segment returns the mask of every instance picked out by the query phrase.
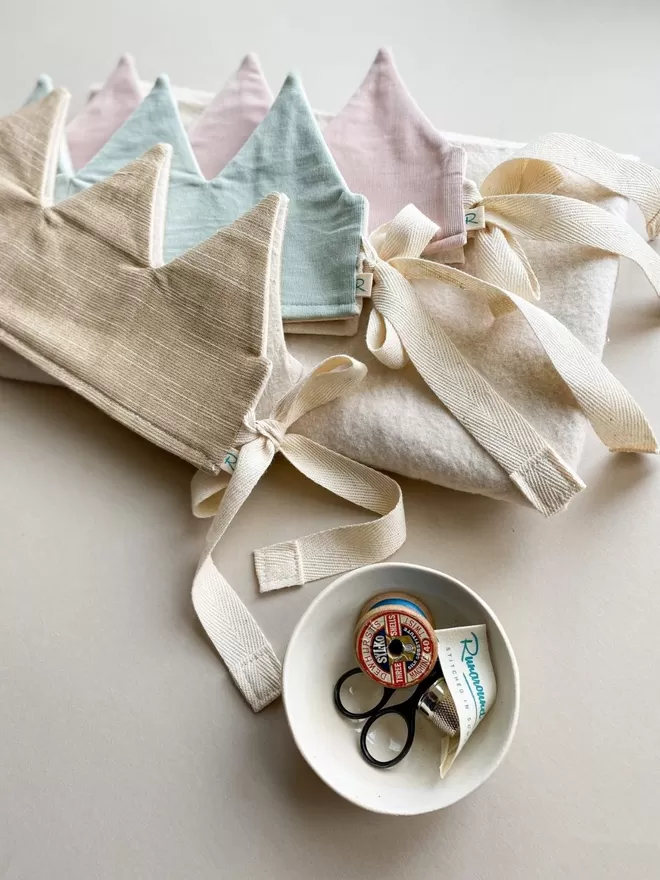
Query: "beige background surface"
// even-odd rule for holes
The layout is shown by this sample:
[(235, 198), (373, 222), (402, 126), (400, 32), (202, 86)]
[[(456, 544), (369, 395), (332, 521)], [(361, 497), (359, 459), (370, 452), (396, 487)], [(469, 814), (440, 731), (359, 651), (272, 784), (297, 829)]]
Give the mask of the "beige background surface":
[[(492, 779), (469, 799), (445, 812), (415, 820), (377, 817), (345, 804), (318, 780), (295, 751), (279, 704), (255, 718), (239, 697), (194, 618), (188, 591), (203, 532), (188, 511), (190, 468), (141, 441), (65, 391), (0, 381), (0, 879), (7, 880), (205, 880), (218, 877), (335, 880), (404, 876), (473, 880), (656, 877), (660, 860), (660, 791), (657, 622), (660, 611), (660, 460), (611, 456), (590, 438), (581, 471), (589, 487), (563, 515), (547, 523), (529, 511), (410, 483), (405, 485), (410, 538), (397, 558), (440, 568), (470, 584), (494, 607), (512, 639), (520, 664), (523, 692), (520, 724), (510, 755)], [(295, 0), (244, 3), (114, 0), (110, 11), (91, 3), (2, 0), (0, 112), (20, 104), (41, 70), (82, 96), (86, 85), (107, 73), (120, 52), (130, 48), (145, 76), (167, 69), (174, 83), (216, 89), (248, 49), (257, 49), (275, 88), (292, 65), (301, 69), (313, 104), (337, 110), (354, 89), (380, 43), (393, 46), (402, 73), (425, 111), (441, 128), (524, 140), (548, 130), (569, 130), (660, 164), (660, 7), (655, 1), (530, 3), (352, 2), (337, 0), (327, 6)], [(355, 512), (278, 462), (240, 514), (217, 558), (281, 651), (300, 613), (323, 584), (258, 598), (251, 570), (250, 549), (306, 531), (354, 519)], [(660, 432), (660, 306), (638, 271), (623, 266), (605, 356), (608, 365), (636, 395)]]

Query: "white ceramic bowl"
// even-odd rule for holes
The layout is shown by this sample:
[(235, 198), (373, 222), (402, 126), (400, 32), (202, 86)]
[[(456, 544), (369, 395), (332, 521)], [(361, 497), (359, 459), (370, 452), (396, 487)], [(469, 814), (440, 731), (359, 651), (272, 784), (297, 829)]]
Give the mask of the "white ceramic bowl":
[[(321, 593), (302, 616), (292, 636), (285, 657), (283, 673), (283, 697), (288, 721), (298, 748), (312, 769), (337, 793), (360, 807), (379, 813), (399, 815), (419, 814), (447, 807), (471, 793), (491, 775), (507, 753), (514, 734), (519, 710), (519, 680), (516, 659), (502, 626), (487, 604), (466, 586), (448, 575), (420, 566), (392, 563), (366, 567), (338, 578)], [(496, 700), (445, 778), (440, 780), (438, 734), (429, 724), (417, 723), (417, 734), (411, 752), (399, 765), (383, 771), (365, 763), (359, 750), (358, 738), (362, 723), (350, 721), (339, 714), (333, 703), (333, 689), (338, 676), (356, 665), (352, 637), (358, 611), (369, 598), (381, 592), (400, 589), (425, 601), (434, 617), (436, 628), (486, 623), (490, 652), (497, 682)]]

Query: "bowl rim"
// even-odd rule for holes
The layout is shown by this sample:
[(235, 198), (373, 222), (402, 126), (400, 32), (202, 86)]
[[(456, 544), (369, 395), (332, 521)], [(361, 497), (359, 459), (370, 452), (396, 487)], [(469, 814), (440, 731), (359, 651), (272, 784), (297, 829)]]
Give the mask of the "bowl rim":
[[(510, 641), (499, 619), (490, 606), (472, 589), (456, 578), (437, 569), (412, 563), (398, 562), (385, 562), (372, 564), (347, 572), (334, 580), (319, 593), (302, 614), (295, 626), (288, 643), (283, 661), (282, 678), (282, 699), (289, 728), (297, 748), (308, 765), (319, 778), (340, 797), (361, 808), (378, 814), (401, 816), (420, 815), (448, 808), (471, 794), (487, 781), (500, 765), (510, 748), (518, 724), (520, 701), (520, 680), (518, 664)], [(341, 587), (343, 583), (371, 570), (393, 569), (395, 568), (421, 571), (434, 576), (439, 575), (455, 584), (467, 593), (476, 603), (482, 607), (501, 635), (510, 658), (513, 675), (514, 704), (507, 735), (496, 757), (487, 773), (483, 776), (468, 790), (441, 806), (415, 810), (377, 809), (338, 789), (328, 777), (312, 761), (294, 728), (287, 696), (286, 682), (290, 656), (305, 624), (318, 604), (322, 602), (327, 594)]]

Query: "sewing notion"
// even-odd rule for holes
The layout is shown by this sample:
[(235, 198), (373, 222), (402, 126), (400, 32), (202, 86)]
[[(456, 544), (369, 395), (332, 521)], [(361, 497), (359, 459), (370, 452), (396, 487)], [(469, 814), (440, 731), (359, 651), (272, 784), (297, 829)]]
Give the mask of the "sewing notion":
[[(442, 745), (441, 776), (446, 773), (463, 745), (487, 712), (495, 697), (496, 685), (489, 657), (486, 626), (479, 625), (434, 631), (430, 612), (421, 600), (407, 594), (388, 593), (374, 597), (360, 613), (356, 629), (355, 652), (360, 665), (341, 674), (334, 687), (334, 705), (344, 717), (354, 721), (364, 721), (359, 740), (361, 753), (367, 762), (378, 768), (392, 768), (408, 755), (415, 739), (417, 711), (443, 735)], [(372, 681), (383, 684), (382, 693), (373, 700), (365, 693), (360, 681), (365, 675)], [(393, 701), (396, 690), (416, 685), (412, 694), (402, 701)], [(453, 688), (447, 681), (438, 654), (439, 639), (444, 647), (443, 656)], [(385, 744), (385, 757), (379, 757), (371, 750), (380, 738)], [(398, 736), (389, 723), (393, 721), (405, 724), (405, 737)], [(456, 737), (459, 743), (446, 742)]]
[[(482, 784), (499, 764), (510, 745), (518, 715), (518, 675), (515, 657), (500, 623), (489, 607), (470, 589), (453, 578), (432, 569), (398, 562), (367, 566), (337, 579), (310, 605), (293, 632), (283, 665), (283, 697), (288, 721), (298, 748), (316, 773), (339, 794), (363, 808), (389, 814), (417, 814), (446, 807)], [(357, 664), (359, 624), (383, 611), (417, 619), (433, 628), (436, 656), (427, 673), (406, 687), (391, 687), (369, 675)], [(399, 650), (393, 635), (385, 644), (395, 656)], [(396, 658), (380, 663), (384, 667), (399, 662)]]
[(432, 670), (437, 659), (437, 647), (431, 615), (420, 601), (403, 593), (385, 593), (373, 598), (359, 614), (355, 631), (356, 655), (361, 671), (374, 680), (389, 688), (408, 687), (426, 678)]

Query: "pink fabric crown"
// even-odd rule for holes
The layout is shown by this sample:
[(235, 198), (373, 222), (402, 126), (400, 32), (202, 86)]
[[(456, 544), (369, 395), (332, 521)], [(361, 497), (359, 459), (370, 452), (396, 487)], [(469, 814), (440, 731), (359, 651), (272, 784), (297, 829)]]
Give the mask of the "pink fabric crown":
[[(427, 250), (427, 254), (460, 246), (466, 241), (463, 201), (463, 183), (466, 159), (463, 149), (451, 144), (431, 123), (418, 107), (403, 83), (389, 51), (381, 48), (361, 85), (345, 106), (324, 128), (324, 135), (341, 173), (351, 190), (366, 196), (370, 206), (370, 228), (374, 229), (391, 219), (411, 201), (441, 228)], [(267, 113), (273, 98), (256, 56), (249, 53), (226, 85), (210, 102), (190, 127), (190, 139), (203, 175), (213, 178), (235, 155)], [(117, 86), (119, 67), (93, 100), (99, 102), (105, 94), (106, 110), (111, 116), (126, 118), (129, 105), (134, 109), (135, 95), (140, 93), (140, 84), (133, 67), (121, 73), (132, 81), (123, 93)], [(90, 106), (84, 110), (79, 129), (91, 124), (92, 115)]]
[(69, 123), (66, 130), (69, 156), (73, 170), (78, 170), (86, 165), (99, 151), (115, 132), (128, 118), (141, 102), (142, 98), (139, 81), (132, 56), (125, 54), (120, 59), (117, 65), (101, 88)]
[(346, 105), (325, 127), (324, 135), (337, 164), (351, 190), (364, 194), (370, 204), (370, 228), (374, 229), (393, 218), (407, 204), (412, 203), (441, 228), (426, 254), (459, 246), (467, 242), (463, 206), (463, 182), (466, 164), (465, 151), (447, 141), (420, 110), (403, 83), (389, 51), (381, 48), (362, 83)]
[(202, 172), (207, 179), (212, 179), (233, 159), (268, 112), (273, 102), (273, 96), (263, 74), (256, 54), (247, 54), (236, 72), (189, 129), (190, 142)]
[[(195, 112), (182, 113), (183, 122), (192, 120), (188, 127), (190, 142), (201, 171), (207, 179), (212, 179), (233, 159), (268, 112), (274, 99), (256, 55), (250, 52), (243, 59), (236, 72), (215, 96), (205, 92), (190, 92), (190, 103)], [(102, 86), (93, 86), (89, 102), (72, 121), (67, 130), (73, 168), (77, 170), (85, 165), (129, 117), (147, 94), (151, 91), (152, 83), (140, 80), (132, 56), (123, 55), (115, 69)]]

